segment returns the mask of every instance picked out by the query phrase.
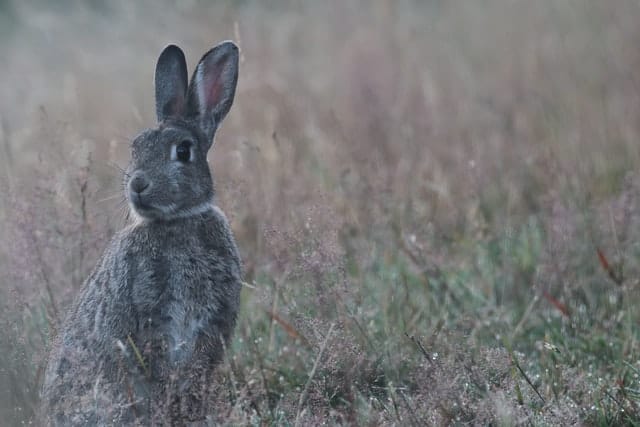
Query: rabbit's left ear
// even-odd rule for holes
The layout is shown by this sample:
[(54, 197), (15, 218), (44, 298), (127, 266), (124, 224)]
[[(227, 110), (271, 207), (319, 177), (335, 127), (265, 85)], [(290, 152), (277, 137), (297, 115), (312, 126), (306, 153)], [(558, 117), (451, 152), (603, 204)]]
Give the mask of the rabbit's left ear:
[(187, 68), (184, 53), (177, 45), (169, 45), (164, 49), (160, 55), (156, 66), (155, 77), (156, 112), (158, 123), (169, 117), (178, 117), (182, 116), (185, 110), (188, 79)]
[(238, 48), (232, 41), (227, 41), (218, 45), (206, 53), (199, 62), (192, 77), (188, 92), (187, 111), (185, 116), (197, 118), (206, 137), (210, 148), (217, 127), (227, 114), (233, 102), (238, 76), (239, 52)]

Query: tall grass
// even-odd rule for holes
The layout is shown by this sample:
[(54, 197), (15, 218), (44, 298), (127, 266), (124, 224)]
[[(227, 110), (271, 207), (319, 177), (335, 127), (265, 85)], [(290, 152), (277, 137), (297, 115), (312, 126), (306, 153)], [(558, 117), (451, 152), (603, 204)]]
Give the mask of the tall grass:
[(397, 424), (637, 424), (640, 419), (639, 309), (640, 241), (640, 6), (636, 0), (536, 1), (274, 1), (270, 2), (122, 1), (103, 3), (70, 1), (56, 3), (0, 2), (0, 54), (4, 60), (0, 86), (1, 201), (0, 219), (0, 419), (15, 424), (36, 422), (37, 396), (48, 344), (73, 297), (111, 235), (127, 221), (119, 168), (126, 164), (131, 137), (154, 122), (152, 74), (157, 54), (170, 41), (183, 46), (192, 67), (206, 49), (223, 39), (235, 39), (243, 50), (237, 98), (210, 155), (220, 205), (230, 218), (247, 270), (237, 333), (215, 380), (219, 385), (212, 424)]

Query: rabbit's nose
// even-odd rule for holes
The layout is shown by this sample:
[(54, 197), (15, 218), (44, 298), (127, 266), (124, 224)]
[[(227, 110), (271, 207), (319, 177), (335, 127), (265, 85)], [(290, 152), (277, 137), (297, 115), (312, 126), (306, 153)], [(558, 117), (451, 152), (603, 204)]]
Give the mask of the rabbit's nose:
[(136, 174), (131, 180), (129, 185), (131, 190), (136, 193), (141, 194), (144, 190), (148, 188), (150, 184), (148, 180), (141, 174)]

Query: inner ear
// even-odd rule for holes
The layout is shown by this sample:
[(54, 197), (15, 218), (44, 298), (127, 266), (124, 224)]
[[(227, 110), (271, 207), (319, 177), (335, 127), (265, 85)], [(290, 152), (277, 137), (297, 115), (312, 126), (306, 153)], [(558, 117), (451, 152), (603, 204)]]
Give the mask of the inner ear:
[(233, 42), (227, 41), (218, 45), (205, 54), (198, 64), (192, 77), (188, 92), (187, 117), (198, 117), (201, 128), (211, 141), (215, 130), (228, 112), (233, 102), (238, 75), (239, 50)]
[(187, 67), (185, 57), (183, 51), (178, 47), (174, 45), (169, 45), (164, 49), (160, 55), (156, 67), (155, 78), (156, 112), (158, 123), (169, 117), (180, 117), (184, 114), (186, 106), (186, 97), (188, 81)]

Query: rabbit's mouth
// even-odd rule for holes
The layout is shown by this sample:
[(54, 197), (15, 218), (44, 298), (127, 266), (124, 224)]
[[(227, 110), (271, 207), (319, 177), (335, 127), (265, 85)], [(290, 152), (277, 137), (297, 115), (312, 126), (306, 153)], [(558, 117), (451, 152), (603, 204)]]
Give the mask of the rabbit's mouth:
[(211, 204), (206, 204), (206, 209), (201, 207), (187, 210), (183, 212), (175, 203), (170, 203), (167, 205), (161, 205), (149, 203), (147, 200), (143, 200), (143, 197), (139, 194), (132, 194), (130, 198), (130, 204), (132, 209), (139, 217), (150, 220), (171, 220), (177, 218), (185, 217), (194, 214), (202, 213), (211, 209)]
[(161, 216), (163, 210), (155, 206), (144, 200), (143, 199), (142, 195), (135, 193), (130, 195), (130, 203), (133, 210), (139, 215), (146, 218), (153, 218)]
[(215, 207), (212, 200), (208, 199), (196, 205), (190, 206), (181, 206), (172, 202), (165, 205), (154, 204), (149, 202), (147, 197), (145, 198), (141, 195), (137, 193), (132, 193), (129, 198), (131, 210), (137, 215), (142, 218), (152, 220), (171, 220), (181, 218), (186, 218), (206, 214), (214, 211)]

